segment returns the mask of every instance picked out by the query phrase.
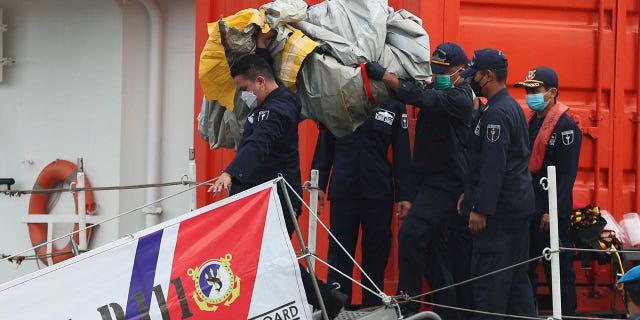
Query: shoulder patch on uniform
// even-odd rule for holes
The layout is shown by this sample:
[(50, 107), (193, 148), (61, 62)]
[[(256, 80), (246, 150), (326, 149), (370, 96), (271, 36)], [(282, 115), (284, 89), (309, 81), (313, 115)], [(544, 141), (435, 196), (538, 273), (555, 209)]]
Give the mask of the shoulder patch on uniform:
[(388, 125), (392, 125), (395, 117), (395, 113), (392, 112), (384, 109), (380, 109), (375, 115), (375, 120), (381, 121), (387, 123)]
[(488, 124), (487, 127), (487, 139), (491, 142), (495, 142), (499, 140), (500, 136), (501, 126), (496, 124)]
[(254, 114), (252, 113), (248, 116), (247, 121), (248, 119), (249, 123), (253, 124), (254, 120)]
[(553, 133), (551, 136), (548, 144), (552, 146), (555, 145), (556, 139), (556, 133)]
[(563, 144), (567, 146), (572, 144), (574, 141), (574, 130), (568, 130), (561, 132), (561, 136)]
[(265, 110), (263, 111), (259, 111), (258, 116), (258, 121), (263, 121), (268, 119), (269, 115), (269, 110)]
[(408, 127), (408, 115), (406, 114), (402, 114), (402, 128), (407, 129)]

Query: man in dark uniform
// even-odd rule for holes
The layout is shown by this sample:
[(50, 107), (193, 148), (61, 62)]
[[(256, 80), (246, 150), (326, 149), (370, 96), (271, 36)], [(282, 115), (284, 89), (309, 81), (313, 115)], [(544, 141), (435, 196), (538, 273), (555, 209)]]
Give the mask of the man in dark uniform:
[[(411, 158), (408, 131), (408, 118), (405, 105), (396, 101), (390, 101), (348, 136), (337, 138), (324, 128), (320, 130), (311, 168), (319, 169), (319, 196), (321, 204), (328, 183), (330, 171), (333, 165), (328, 197), (330, 201), (330, 230), (353, 258), (355, 253), (359, 228), (362, 227), (362, 268), (381, 291), (384, 286), (384, 275), (391, 247), (391, 221), (394, 199), (398, 202), (398, 214), (405, 214), (410, 207), (409, 196), (409, 183)], [(353, 262), (331, 238), (329, 242), (328, 263), (347, 275), (352, 275)], [(351, 296), (352, 282), (330, 268), (327, 279), (329, 283), (339, 282), (341, 291)], [(379, 297), (363, 290), (362, 307), (376, 306), (382, 303)], [(393, 175), (388, 153), (391, 145), (393, 149)], [(371, 289), (376, 288), (363, 276), (363, 284)]]
[[(266, 40), (274, 35), (274, 32), (258, 35), (256, 54), (247, 55), (231, 66), (231, 75), (238, 90), (251, 111), (244, 125), (243, 137), (239, 144), (236, 156), (209, 190), (216, 194), (225, 189), (230, 190), (230, 194), (235, 194), (275, 178), (279, 173), (301, 194), (301, 184), (298, 145), (298, 124), (300, 120), (301, 102), (295, 94), (285, 87), (277, 83), (271, 67), (273, 61), (266, 47)], [(345, 295), (318, 280), (322, 297), (330, 319), (337, 316), (346, 300)], [(318, 298), (315, 294), (311, 277), (307, 271), (300, 265), (302, 280), (309, 303), (319, 308)], [(301, 202), (291, 191), (287, 189), (294, 208), (299, 216), (301, 210)], [(289, 213), (284, 212), (286, 226), (290, 236), (295, 230)], [(283, 210), (287, 210), (282, 190), (278, 188), (279, 195)]]
[[(472, 276), (478, 276), (525, 261), (529, 259), (529, 220), (534, 211), (534, 194), (528, 169), (530, 152), (526, 118), (520, 106), (509, 94), (506, 87), (507, 69), (507, 60), (501, 51), (489, 48), (475, 51), (472, 61), (462, 73), (462, 77), (471, 78), (471, 86), (477, 96), (486, 97), (489, 103), (482, 106), (470, 139), (470, 161), (471, 175), (465, 190), (465, 211), (469, 213), (469, 227), (473, 235)], [(490, 312), (532, 317), (536, 315), (527, 264), (475, 280), (472, 284), (476, 309)], [(475, 314), (473, 319), (502, 319), (503, 317)]]
[[(413, 171), (417, 194), (410, 210), (399, 231), (399, 261), (400, 275), (398, 291), (413, 297), (423, 292), (422, 275), (424, 274), (431, 289), (436, 289), (453, 284), (453, 280), (447, 247), (447, 236), (451, 239), (460, 239), (468, 231), (463, 229), (462, 233), (448, 235), (448, 222), (459, 223), (456, 205), (457, 198), (463, 191), (463, 179), (468, 168), (466, 151), (463, 142), (469, 134), (472, 115), (473, 101), (472, 91), (468, 83), (459, 75), (468, 60), (462, 48), (456, 43), (443, 43), (436, 48), (432, 56), (431, 67), (435, 75), (434, 87), (425, 89), (399, 79), (376, 63), (371, 62), (366, 65), (369, 76), (373, 79), (382, 79), (395, 93), (396, 99), (421, 109), (417, 119), (414, 151)], [(456, 289), (450, 289), (434, 293), (434, 302), (445, 305), (456, 306)], [(442, 308), (436, 308), (436, 312), (444, 319), (459, 319), (458, 311)], [(419, 309), (419, 303), (410, 303), (405, 305), (403, 314), (408, 315), (416, 313)], [(468, 250), (464, 250), (469, 241), (462, 241), (462, 247), (454, 254), (462, 256), (469, 255)]]
[[(530, 143), (532, 151), (529, 169), (532, 174), (532, 181), (535, 194), (536, 210), (531, 222), (531, 238), (530, 253), (532, 257), (539, 256), (544, 248), (550, 247), (548, 193), (539, 183), (540, 179), (547, 176), (547, 166), (555, 166), (557, 174), (557, 197), (559, 232), (559, 238), (562, 247), (573, 247), (569, 232), (570, 221), (573, 204), (573, 188), (577, 172), (582, 138), (582, 134), (576, 123), (567, 113), (568, 107), (557, 101), (558, 91), (558, 77), (555, 71), (548, 67), (541, 66), (529, 71), (524, 81), (517, 83), (514, 87), (524, 87), (526, 91), (526, 104), (533, 111), (528, 118)], [(562, 315), (571, 316), (575, 315), (576, 302), (575, 277), (572, 252), (561, 252), (560, 257)], [(530, 265), (530, 277), (535, 298), (538, 279), (536, 271), (539, 260)], [(542, 260), (547, 282), (551, 280), (550, 261)]]

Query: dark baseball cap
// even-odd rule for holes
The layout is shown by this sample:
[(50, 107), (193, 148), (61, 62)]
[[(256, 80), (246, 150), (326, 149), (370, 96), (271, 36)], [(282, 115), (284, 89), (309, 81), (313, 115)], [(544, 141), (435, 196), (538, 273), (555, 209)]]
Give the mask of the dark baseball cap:
[(472, 59), (469, 63), (464, 71), (462, 71), (460, 75), (465, 78), (472, 76), (479, 70), (489, 70), (506, 69), (508, 65), (507, 59), (501, 51), (491, 48), (486, 48), (484, 49), (480, 49), (475, 51)]
[(437, 46), (432, 55), (430, 64), (433, 74), (441, 74), (446, 72), (450, 67), (459, 65), (463, 65), (467, 63), (468, 59), (464, 51), (461, 46), (455, 43), (451, 42), (446, 42)]
[(558, 88), (558, 77), (555, 71), (548, 67), (544, 66), (540, 66), (530, 70), (527, 75), (524, 81), (517, 83), (513, 86), (518, 88), (521, 87), (536, 88), (542, 86), (549, 88)]

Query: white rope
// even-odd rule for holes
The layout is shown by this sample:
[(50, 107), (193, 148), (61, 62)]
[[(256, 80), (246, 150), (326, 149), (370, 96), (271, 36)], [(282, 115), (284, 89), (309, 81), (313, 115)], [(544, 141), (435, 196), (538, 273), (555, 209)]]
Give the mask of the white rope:
[(574, 319), (593, 320), (618, 320), (620, 319), (612, 318), (603, 318), (599, 317), (597, 318), (591, 317), (573, 316), (567, 316), (563, 315), (562, 318), (565, 319)]
[(415, 299), (441, 291), (465, 284), (491, 275), (517, 267), (524, 264), (527, 264), (536, 260), (540, 259), (544, 257), (544, 255), (540, 255), (540, 256), (533, 258), (527, 260), (513, 265), (496, 270), (479, 276), (462, 281), (445, 287), (440, 288), (408, 298), (411, 299)]
[(575, 248), (559, 247), (560, 251), (573, 251), (588, 252), (592, 252), (613, 253), (615, 252), (620, 253), (630, 253), (640, 254), (640, 250), (632, 251), (634, 250), (622, 250), (602, 249), (595, 249), (579, 248)]
[[(494, 315), (503, 317), (507, 317), (525, 319), (537, 319), (535, 320), (544, 319), (553, 319), (551, 315), (547, 317), (543, 316), (535, 317), (531, 317), (511, 315), (496, 313), (489, 312), (477, 310), (469, 309), (438, 304), (434, 303), (411, 299), (410, 301), (427, 305), (449, 309), (467, 312), (474, 313), (489, 315)], [(565, 319), (594, 320), (620, 320), (615, 318), (599, 318), (580, 316), (567, 316), (563, 315), (562, 318)]]
[(384, 293), (375, 283), (356, 261), (343, 246), (332, 233), (329, 229), (322, 221), (318, 216), (316, 212), (311, 209), (310, 206), (305, 203), (303, 199), (293, 188), (286, 179), (282, 178), (288, 187), (298, 198), (302, 203), (317, 220), (320, 224), (328, 233), (331, 237), (351, 260), (354, 264), (360, 271), (370, 282), (378, 292), (378, 296), (379, 295)]
[(336, 268), (332, 266), (327, 262), (316, 256), (315, 259), (333, 270), (337, 272), (341, 275), (350, 280), (358, 285), (362, 288), (382, 299), (384, 297), (378, 293), (367, 287), (361, 283), (349, 276), (344, 273)]
[(308, 256), (310, 256), (313, 254), (309, 253), (304, 253), (306, 254), (302, 254), (298, 256), (297, 257), (298, 260), (303, 259), (304, 259)]
[(198, 187), (209, 183), (217, 179), (217, 177), (198, 184), (189, 188), (167, 196), (138, 207), (131, 210), (106, 219), (100, 222), (72, 232), (68, 233), (64, 235), (30, 248), (11, 255), (0, 259), (0, 262), (3, 262), (38, 248), (49, 243), (52, 243), (58, 240), (70, 237), (82, 231), (87, 230), (105, 223), (119, 218), (123, 216), (128, 215), (148, 206), (152, 205), (176, 196), (186, 192), (194, 189)]
[(463, 308), (444, 305), (434, 303), (411, 299), (408, 300), (410, 301), (427, 305), (449, 309), (474, 313), (504, 317), (522, 319), (533, 319), (531, 320), (549, 319), (544, 317), (533, 317), (513, 315), (497, 313), (490, 312)]
[(58, 194), (68, 192), (75, 193), (85, 191), (114, 191), (135, 189), (152, 188), (174, 186), (185, 185), (195, 185), (199, 182), (186, 180), (184, 176), (183, 176), (180, 181), (149, 184), (123, 185), (118, 186), (96, 187), (87, 187), (79, 188), (75, 187), (76, 182), (71, 182), (67, 188), (63, 187), (58, 188), (44, 189), (16, 190), (0, 190), (0, 194), (7, 195), (11, 197), (15, 196), (19, 196), (27, 194)]

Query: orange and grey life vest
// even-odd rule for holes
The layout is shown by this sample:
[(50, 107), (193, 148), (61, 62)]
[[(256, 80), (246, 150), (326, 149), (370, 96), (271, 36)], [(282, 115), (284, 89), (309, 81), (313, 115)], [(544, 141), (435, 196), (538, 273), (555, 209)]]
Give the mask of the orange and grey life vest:
[[(562, 115), (569, 110), (569, 107), (560, 103), (556, 103), (549, 111), (544, 120), (533, 145), (530, 159), (529, 170), (533, 173), (538, 173), (541, 169), (543, 164), (544, 158), (549, 141), (554, 129)], [(533, 120), (537, 113), (533, 111), (528, 117), (528, 126), (531, 127), (532, 120)]]

